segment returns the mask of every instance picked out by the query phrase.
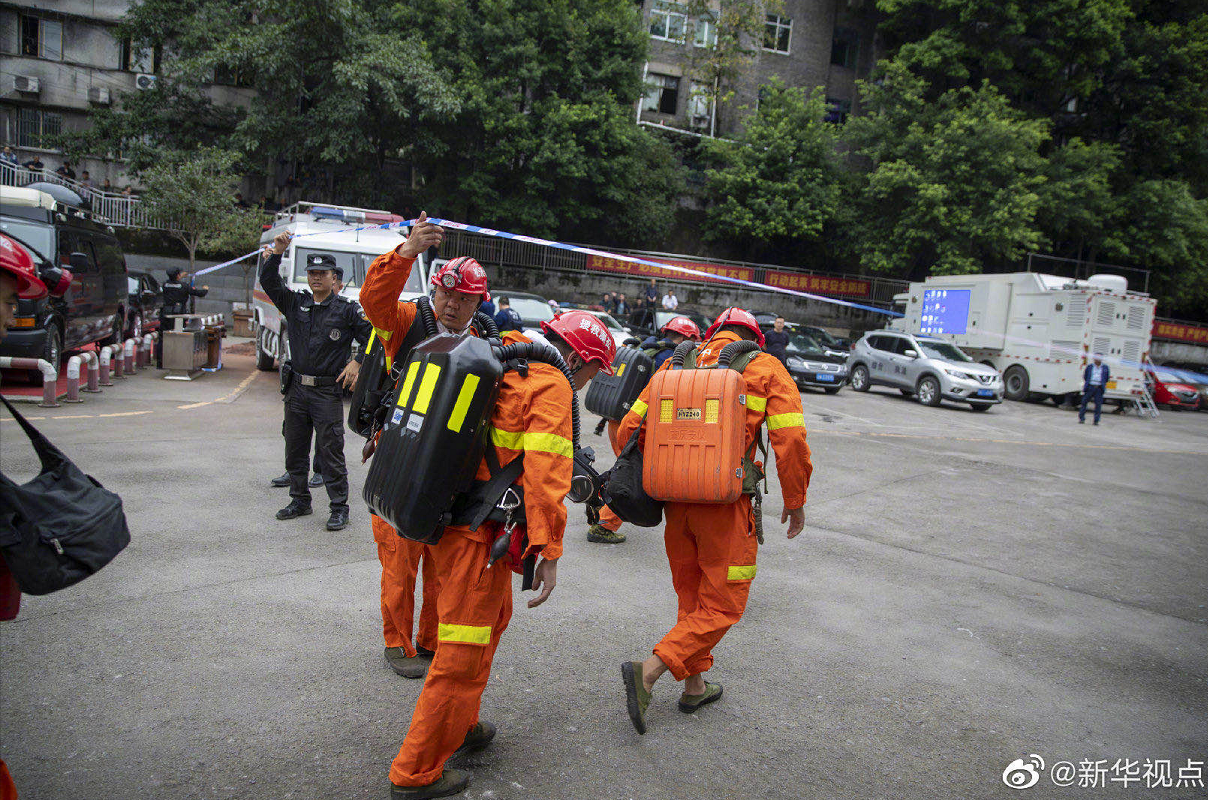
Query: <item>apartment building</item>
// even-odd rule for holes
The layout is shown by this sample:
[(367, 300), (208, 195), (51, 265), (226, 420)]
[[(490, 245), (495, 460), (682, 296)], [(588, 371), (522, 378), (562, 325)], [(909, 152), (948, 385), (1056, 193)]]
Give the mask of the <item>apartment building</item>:
[[(122, 93), (146, 90), (156, 85), (160, 53), (138, 51), (117, 37), (116, 26), (131, 4), (128, 0), (15, 0), (0, 3), (0, 145), (12, 146), (22, 164), (38, 156), (50, 171), (62, 164), (61, 154), (53, 146), (52, 136), (64, 132), (84, 130), (91, 112), (114, 104)], [(100, 154), (72, 166), (77, 175), (88, 169), (92, 182), (99, 186), (106, 178), (116, 187), (126, 182), (123, 161)], [(248, 105), (253, 90), (238, 86), (236, 76), (218, 74), (209, 90), (216, 103)]]
[(757, 105), (760, 88), (776, 75), (791, 86), (824, 87), (833, 119), (839, 121), (857, 109), (856, 79), (868, 75), (876, 59), (875, 18), (870, 0), (782, 0), (776, 14), (766, 14), (762, 41), (746, 43), (755, 53), (731, 87), (721, 87), (721, 95), (730, 89), (734, 98), (715, 109), (710, 97), (717, 93), (698, 83), (691, 63), (716, 41), (717, 29), (714, 17), (690, 17), (685, 6), (668, 0), (641, 0), (642, 9), (651, 37), (649, 59), (645, 67), (646, 95), (639, 101), (636, 116), (640, 124), (669, 127), (699, 135), (729, 136), (739, 129), (746, 114)]

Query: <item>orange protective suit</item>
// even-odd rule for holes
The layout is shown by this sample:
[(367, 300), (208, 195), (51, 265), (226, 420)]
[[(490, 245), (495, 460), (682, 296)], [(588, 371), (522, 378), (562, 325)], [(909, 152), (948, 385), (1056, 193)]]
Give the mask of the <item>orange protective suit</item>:
[(3, 760), (0, 760), (0, 800), (17, 800), (17, 791), (6, 764)]
[[(600, 509), (600, 525), (611, 532), (616, 532), (623, 522), (607, 505)], [(623, 448), (624, 442), (619, 441), (618, 436), (620, 425), (619, 421), (609, 420), (607, 426), (609, 440), (615, 455), (619, 456), (620, 452)]]
[[(381, 606), (385, 647), (403, 647), (406, 656), (414, 657), (416, 652), (412, 642), (415, 602), (415, 582), (422, 563), (423, 577), (423, 596), (415, 642), (428, 650), (436, 650), (438, 581), (432, 557), (424, 545), (404, 539), (387, 522), (371, 514), (371, 524), (382, 568), (381, 589)], [(362, 307), (383, 343), (389, 368), (417, 315), (416, 305), (397, 302), (414, 262), (392, 251), (376, 259), (370, 269), (360, 293)]]
[[(733, 503), (724, 505), (669, 502), (664, 505), (666, 550), (679, 603), (677, 623), (656, 646), (653, 652), (664, 662), (678, 681), (710, 669), (713, 662), (712, 649), (743, 614), (756, 568), (758, 545), (749, 495)], [(746, 382), (746, 430), (745, 447), (748, 451), (766, 421), (786, 510), (803, 507), (812, 470), (799, 391), (783, 365), (772, 355), (762, 354), (752, 359), (742, 374)], [(645, 420), (649, 391), (645, 389), (621, 423), (618, 438), (624, 442)], [(714, 365), (723, 346), (741, 339), (737, 334), (723, 329), (699, 352), (697, 360), (701, 366)], [(668, 360), (659, 369), (670, 368)], [(639, 437), (644, 442), (644, 427)]]

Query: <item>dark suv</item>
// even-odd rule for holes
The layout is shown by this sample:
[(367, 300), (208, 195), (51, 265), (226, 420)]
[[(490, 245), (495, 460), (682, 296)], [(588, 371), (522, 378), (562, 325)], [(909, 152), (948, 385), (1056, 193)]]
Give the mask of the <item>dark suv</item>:
[[(58, 198), (33, 187), (17, 188), (0, 186), (0, 230), (29, 248), (44, 275), (57, 269), (69, 269), (72, 275), (70, 287), (62, 297), (49, 296), (38, 300), (19, 299), (15, 321), (0, 347), (0, 355), (44, 359), (58, 369), (64, 351), (78, 349), (91, 343), (116, 344), (124, 334), (128, 293), (127, 270), (123, 254), (111, 227), (100, 218), (71, 203), (69, 198)], [(40, 383), (41, 374), (31, 371), (30, 378)]]

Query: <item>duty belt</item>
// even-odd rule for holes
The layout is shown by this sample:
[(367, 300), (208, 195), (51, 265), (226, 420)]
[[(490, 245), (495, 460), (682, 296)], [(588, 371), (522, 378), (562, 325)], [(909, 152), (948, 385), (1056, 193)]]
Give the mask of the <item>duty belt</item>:
[(303, 386), (318, 387), (332, 386), (336, 384), (338, 378), (330, 376), (313, 376), (295, 373), (295, 376)]

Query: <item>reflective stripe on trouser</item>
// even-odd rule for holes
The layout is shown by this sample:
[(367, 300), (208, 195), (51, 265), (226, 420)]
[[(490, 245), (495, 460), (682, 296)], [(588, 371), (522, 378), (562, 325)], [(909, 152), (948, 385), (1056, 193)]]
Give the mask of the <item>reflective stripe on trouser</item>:
[(754, 532), (750, 498), (745, 495), (733, 504), (724, 505), (669, 503), (665, 505), (665, 544), (678, 602), (678, 622), (655, 647), (654, 652), (668, 667), (677, 680), (707, 671), (713, 664), (712, 649), (743, 614), (755, 570), (758, 542)]
[[(512, 612), (511, 570), (504, 559), (487, 569), (490, 543), (474, 539), (464, 529), (447, 528), (438, 543), (427, 548), (434, 559), (439, 583), (438, 614), (442, 624), (436, 653), (416, 705), (406, 738), (390, 769), (390, 781), (401, 786), (422, 786), (439, 779), (447, 759), (461, 745), (467, 732), (477, 723), (481, 696), (489, 676), (492, 660), (501, 635), (506, 628)], [(490, 632), (483, 636), (484, 627)]]
[(388, 523), (375, 515), (370, 516), (382, 568), (381, 587), (381, 607), (385, 647), (402, 647), (409, 658), (416, 654), (412, 641), (415, 604), (415, 584), (421, 561), (423, 573), (422, 601), (419, 617), (419, 625), (414, 637), (415, 643), (430, 650), (436, 650), (437, 634), (437, 600), (439, 588), (434, 562), (425, 545), (400, 537)]

